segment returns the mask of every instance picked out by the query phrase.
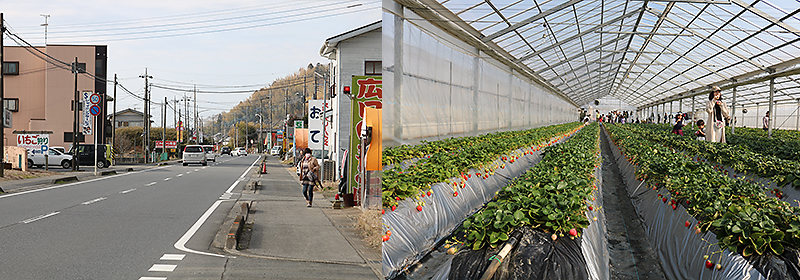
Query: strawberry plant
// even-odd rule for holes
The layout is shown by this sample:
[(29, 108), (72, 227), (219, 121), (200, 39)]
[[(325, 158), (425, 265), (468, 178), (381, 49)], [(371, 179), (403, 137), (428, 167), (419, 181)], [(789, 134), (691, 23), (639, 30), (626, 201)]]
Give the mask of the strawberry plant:
[(593, 177), (594, 169), (599, 162), (599, 125), (593, 122), (564, 143), (546, 148), (542, 160), (533, 168), (499, 191), (495, 199), (489, 203), (482, 209), (466, 219), (459, 230), (473, 249), (478, 250), (486, 246), (495, 247), (500, 243), (508, 239), (508, 235), (517, 227), (528, 226), (547, 232), (553, 232), (553, 239), (568, 233), (573, 237), (578, 235), (578, 229), (587, 227), (590, 223), (586, 215), (589, 208), (595, 181)]
[(662, 137), (660, 131), (656, 132), (648, 130), (636, 125), (605, 125), (612, 140), (631, 163), (637, 166), (636, 177), (646, 180), (648, 185), (657, 187), (660, 196), (669, 197), (685, 207), (687, 212), (698, 220), (698, 229), (712, 232), (717, 235), (720, 247), (739, 253), (746, 257), (755, 254), (782, 254), (786, 245), (796, 248), (800, 245), (800, 208), (791, 206), (787, 203), (766, 195), (761, 187), (749, 181), (731, 178), (715, 170), (710, 164), (694, 161), (687, 156), (668, 147), (670, 144), (681, 143), (673, 137)]
[[(482, 169), (485, 177), (498, 168), (504, 167), (504, 163), (495, 165), (490, 163), (497, 161), (501, 155), (505, 155), (505, 161), (511, 161), (519, 155), (511, 152), (524, 147), (541, 146), (554, 137), (561, 137), (574, 131), (579, 128), (580, 123), (569, 123), (544, 127), (523, 131), (492, 133), (475, 137), (467, 137), (463, 139), (450, 139), (420, 144), (428, 148), (418, 150), (424, 153), (429, 153), (405, 169), (399, 164), (385, 170), (382, 176), (382, 199), (384, 207), (397, 205), (397, 201), (409, 198), (418, 198), (435, 183), (446, 182), (458, 185), (458, 182), (448, 182), (451, 178), (462, 177), (461, 184), (471, 175), (468, 171), (472, 168)], [(404, 147), (397, 150), (412, 149), (411, 147)], [(395, 162), (399, 157), (389, 161)]]

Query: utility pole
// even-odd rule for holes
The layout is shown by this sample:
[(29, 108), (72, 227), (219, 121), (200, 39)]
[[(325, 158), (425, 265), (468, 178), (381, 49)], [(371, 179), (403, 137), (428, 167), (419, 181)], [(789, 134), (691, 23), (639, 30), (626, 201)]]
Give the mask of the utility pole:
[(117, 75), (115, 72), (114, 77), (114, 82), (113, 95), (114, 99), (113, 102), (112, 123), (112, 150), (114, 149), (113, 148), (116, 143), (115, 141), (116, 137), (116, 115), (117, 109), (116, 111), (117, 97), (117, 86), (118, 84)]
[(198, 132), (199, 125), (198, 119), (197, 104), (196, 89), (196, 85), (195, 85), (193, 90), (194, 114), (194, 120), (195, 128), (193, 136), (197, 137), (195, 141), (195, 144), (200, 144), (201, 141), (200, 136)]
[(143, 140), (144, 141), (143, 145), (144, 151), (143, 149), (144, 154), (145, 162), (149, 162), (149, 146), (150, 118), (149, 101), (150, 97), (149, 90), (149, 78), (153, 78), (147, 74), (147, 67), (144, 75), (138, 76), (145, 79), (145, 95), (144, 101), (145, 107), (144, 107)]
[(80, 117), (79, 113), (80, 109), (79, 94), (77, 87), (78, 62), (78, 58), (76, 56), (72, 66), (74, 78), (74, 94), (73, 109), (74, 113), (73, 130), (73, 148), (74, 150), (72, 160), (73, 171), (79, 171), (79, 159), (78, 161), (79, 153), (79, 121)]
[(164, 98), (163, 112), (162, 115), (162, 153), (166, 153), (166, 119), (167, 103), (168, 101), (166, 95)]
[(5, 127), (5, 107), (3, 99), (4, 99), (4, 76), (2, 72), (2, 63), (4, 55), (4, 48), (3, 39), (5, 31), (3, 16), (3, 13), (0, 13), (0, 122), (3, 122), (0, 125), (0, 177), (4, 177), (5, 147), (5, 137), (4, 133)]
[(47, 43), (47, 36), (49, 23), (48, 25), (48, 18), (51, 16), (48, 14), (40, 14), (40, 16), (44, 17), (45, 21), (45, 23), (39, 25), (44, 27), (44, 44), (46, 47)]

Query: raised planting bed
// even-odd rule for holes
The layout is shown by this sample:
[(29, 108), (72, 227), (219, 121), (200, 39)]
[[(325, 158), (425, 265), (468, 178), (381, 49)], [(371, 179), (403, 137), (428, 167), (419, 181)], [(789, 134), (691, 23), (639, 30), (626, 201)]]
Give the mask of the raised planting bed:
[[(568, 139), (582, 127), (578, 126), (563, 134), (555, 135), (539, 143), (513, 150), (507, 154), (501, 155), (482, 165), (480, 170), (475, 168), (456, 173), (453, 177), (444, 179), (426, 186), (426, 191), (420, 190), (411, 197), (405, 199), (395, 200), (396, 205), (384, 208), (382, 219), (385, 232), (382, 249), (384, 278), (393, 278), (415, 264), (452, 233), (466, 217), (478, 210), (488, 201), (494, 197), (497, 191), (538, 163), (541, 158), (542, 147), (557, 145)], [(413, 170), (414, 165), (405, 170)]]
[[(432, 184), (443, 182), (456, 177), (460, 177), (466, 180), (474, 174), (479, 177), (489, 175), (507, 162), (512, 163), (522, 155), (534, 152), (548, 144), (558, 140), (578, 129), (582, 123), (568, 123), (521, 131), (493, 133), (475, 137), (468, 137), (431, 142), (419, 145), (419, 148), (410, 146), (403, 146), (388, 149), (383, 152), (384, 163), (391, 164), (384, 169), (382, 177), (382, 199), (384, 208), (390, 208), (397, 205), (398, 201), (410, 198), (418, 199), (425, 196), (430, 189)], [(526, 147), (531, 148), (521, 153), (511, 152)], [(476, 169), (480, 171), (470, 173), (469, 169)], [(499, 158), (503, 161), (498, 164), (495, 160)], [(464, 185), (462, 181), (456, 183)]]
[(747, 180), (729, 177), (719, 172), (710, 164), (696, 161), (672, 148), (665, 146), (667, 139), (647, 137), (653, 131), (643, 131), (635, 125), (606, 125), (607, 131), (614, 145), (620, 168), (626, 178), (629, 192), (638, 214), (643, 220), (650, 239), (657, 251), (666, 275), (672, 279), (791, 279), (792, 275), (797, 275), (798, 252), (796, 248), (800, 245), (800, 208), (766, 195), (761, 186)]

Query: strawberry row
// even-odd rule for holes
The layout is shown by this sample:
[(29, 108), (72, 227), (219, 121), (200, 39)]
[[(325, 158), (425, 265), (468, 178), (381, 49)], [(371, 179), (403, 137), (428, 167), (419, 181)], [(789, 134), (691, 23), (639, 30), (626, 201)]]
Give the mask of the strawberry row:
[[(719, 240), (720, 247), (741, 254), (746, 257), (751, 255), (773, 254), (780, 255), (784, 250), (784, 246), (800, 248), (800, 208), (766, 195), (760, 186), (746, 180), (731, 178), (717, 171), (707, 163), (694, 161), (686, 155), (668, 147), (672, 141), (681, 142), (675, 137), (660, 137), (661, 132), (656, 132), (634, 125), (605, 125), (612, 140), (629, 162), (635, 166), (637, 179), (646, 181), (648, 186), (659, 192), (658, 197), (661, 202), (671, 204), (674, 210), (680, 205), (699, 222), (693, 229), (697, 234), (707, 231), (714, 233)], [(687, 222), (687, 228), (692, 228), (691, 222)]]
[[(421, 159), (414, 164), (405, 169), (399, 165), (384, 171), (382, 178), (382, 199), (384, 208), (396, 206), (398, 201), (408, 198), (416, 198), (421, 196), (430, 195), (430, 186), (435, 183), (446, 182), (454, 184), (454, 195), (458, 195), (457, 188), (459, 184), (463, 187), (464, 181), (473, 176), (468, 170), (475, 168), (480, 170), (473, 175), (486, 178), (496, 170), (505, 167), (506, 162), (512, 163), (517, 159), (527, 154), (531, 154), (537, 151), (542, 147), (552, 144), (581, 128), (580, 123), (567, 123), (528, 130), (521, 132), (491, 134), (483, 135), (480, 141), (460, 146), (439, 150)], [(530, 149), (523, 152), (513, 152), (524, 147)], [(451, 178), (461, 178), (460, 182), (452, 181)]]
[(573, 238), (579, 235), (583, 228), (588, 227), (590, 223), (585, 211), (595, 211), (593, 191), (597, 189), (594, 170), (600, 162), (599, 151), (599, 124), (592, 123), (565, 142), (545, 149), (542, 160), (534, 167), (497, 193), (494, 201), (490, 202), (482, 209), (466, 219), (459, 230), (464, 233), (455, 235), (457, 239), (466, 237), (468, 245), (474, 250), (478, 250), (486, 246), (495, 247), (500, 243), (508, 239), (508, 235), (517, 227), (527, 226), (551, 233), (553, 240), (568, 235)]
[(631, 124), (629, 129), (653, 142), (660, 143), (669, 147), (728, 166), (741, 173), (758, 175), (760, 177), (771, 180), (781, 186), (788, 185), (800, 187), (800, 161), (783, 159), (767, 154), (763, 154), (754, 152), (748, 148), (742, 146), (695, 140), (689, 137), (681, 137), (677, 135), (668, 133), (664, 126), (648, 124)]

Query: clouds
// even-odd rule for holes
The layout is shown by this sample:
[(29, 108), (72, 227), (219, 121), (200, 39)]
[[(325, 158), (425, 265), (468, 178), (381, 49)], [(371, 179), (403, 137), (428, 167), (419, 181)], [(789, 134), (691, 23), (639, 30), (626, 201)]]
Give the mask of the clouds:
[[(0, 6), (7, 22), (25, 39), (35, 45), (43, 45), (44, 29), (39, 25), (45, 21), (39, 14), (50, 14), (48, 43), (74, 43), (108, 45), (108, 73), (110, 80), (116, 72), (123, 79), (121, 83), (131, 90), (142, 88), (144, 80), (136, 78), (148, 67), (148, 73), (157, 79), (215, 85), (239, 85), (268, 84), (276, 78), (293, 72), (309, 63), (327, 63), (326, 59), (319, 56), (318, 52), (325, 39), (381, 19), (380, 1), (365, 2), (344, 0), (340, 1), (213, 1), (207, 0), (185, 1), (104, 1), (97, 0), (67, 1), (40, 0), (26, 1), (0, 0)], [(198, 97), (206, 100), (231, 105), (206, 105), (213, 108), (227, 109), (248, 95), (204, 95)], [(182, 94), (160, 89), (153, 89), (153, 100), (162, 100), (166, 96), (171, 99)], [(143, 107), (132, 98), (121, 98), (117, 108)], [(133, 40), (125, 39), (158, 35), (193, 33), (200, 34), (184, 36)], [(375, 7), (364, 11), (342, 15), (343, 11), (355, 11), (345, 7), (362, 2), (362, 7)], [(247, 29), (209, 33), (226, 27)], [(202, 114), (206, 116), (220, 112), (219, 110), (210, 110)], [(268, 25), (263, 27), (245, 28), (259, 25)], [(157, 32), (171, 29), (178, 31)], [(110, 84), (108, 92), (113, 92)]]

